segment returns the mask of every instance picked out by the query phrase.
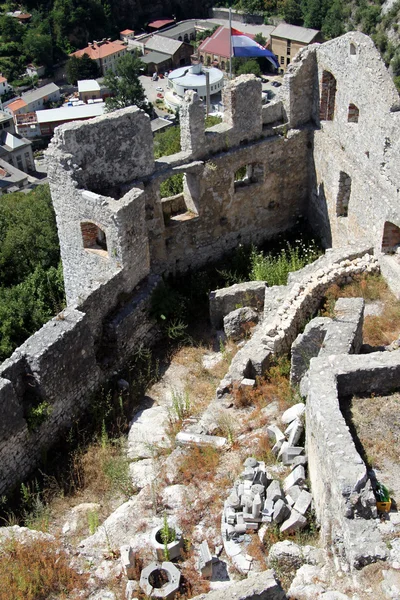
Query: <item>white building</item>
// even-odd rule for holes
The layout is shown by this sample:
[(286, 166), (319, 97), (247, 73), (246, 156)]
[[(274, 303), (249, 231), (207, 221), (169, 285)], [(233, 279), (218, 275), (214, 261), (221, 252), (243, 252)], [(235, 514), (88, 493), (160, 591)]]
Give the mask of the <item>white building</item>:
[(6, 78), (1, 75), (0, 76), (0, 96), (1, 96), (10, 90), (10, 87)]
[(224, 84), (224, 76), (223, 72), (216, 68), (206, 68), (201, 63), (185, 67), (181, 67), (171, 72), (168, 76), (167, 91), (164, 98), (165, 102), (171, 109), (176, 110), (180, 105), (183, 97), (186, 91), (191, 90), (195, 91), (204, 101), (206, 98), (206, 89), (207, 81), (206, 72), (209, 76), (209, 89), (210, 97), (221, 92)]

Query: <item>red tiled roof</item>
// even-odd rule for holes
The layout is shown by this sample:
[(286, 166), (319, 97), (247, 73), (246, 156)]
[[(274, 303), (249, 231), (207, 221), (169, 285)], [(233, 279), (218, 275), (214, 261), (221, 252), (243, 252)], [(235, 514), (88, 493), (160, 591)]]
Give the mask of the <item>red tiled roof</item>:
[(135, 32), (133, 31), (135, 30), (128, 29), (126, 29), (120, 32), (121, 35), (127, 35)]
[(124, 49), (126, 49), (126, 45), (121, 41), (117, 40), (118, 41), (99, 43), (101, 44), (93, 44), (93, 46), (88, 46), (71, 54), (70, 56), (75, 56), (80, 58), (86, 53), (92, 60), (98, 60), (106, 57), (116, 53)]
[(4, 83), (8, 81), (7, 80), (5, 77), (1, 76), (0, 77), (0, 83)]
[(26, 102), (21, 98), (20, 98), (16, 100), (7, 105), (7, 107), (6, 108), (13, 112), (18, 110), (22, 108), (27, 106)]
[(18, 17), (15, 17), (19, 20), (27, 20), (31, 18), (32, 16), (31, 14), (27, 13), (22, 13), (16, 16)]
[[(220, 26), (212, 35), (204, 40), (199, 47), (199, 51), (207, 52), (207, 53), (221, 56), (225, 58), (229, 58), (230, 53), (230, 49), (229, 28), (224, 27)], [(254, 35), (245, 33), (247, 36), (254, 39)]]
[(148, 27), (154, 29), (159, 29), (169, 24), (171, 24), (175, 22), (176, 21), (169, 19), (160, 20), (162, 19), (149, 23)]

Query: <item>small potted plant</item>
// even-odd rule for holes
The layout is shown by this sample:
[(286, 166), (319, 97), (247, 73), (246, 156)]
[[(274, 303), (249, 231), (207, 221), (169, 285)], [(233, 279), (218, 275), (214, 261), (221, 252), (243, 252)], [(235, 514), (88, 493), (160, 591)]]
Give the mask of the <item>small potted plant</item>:
[(169, 561), (181, 557), (181, 551), (183, 547), (183, 536), (181, 531), (177, 527), (171, 526), (168, 522), (166, 515), (163, 516), (163, 524), (153, 529), (151, 536), (151, 543), (156, 552), (158, 560), (163, 561)]
[(378, 511), (383, 512), (390, 512), (391, 506), (391, 501), (390, 494), (387, 488), (381, 483), (377, 482), (375, 490), (375, 494), (377, 501), (376, 503)]

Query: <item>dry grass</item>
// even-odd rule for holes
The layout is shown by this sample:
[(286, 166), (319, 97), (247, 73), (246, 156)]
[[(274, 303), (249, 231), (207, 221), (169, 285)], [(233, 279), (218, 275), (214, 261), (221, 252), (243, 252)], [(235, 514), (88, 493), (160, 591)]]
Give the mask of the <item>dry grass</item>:
[(398, 417), (400, 408), (400, 394), (394, 394), (387, 397), (366, 397), (360, 398), (354, 397), (351, 402), (350, 414), (352, 423), (356, 430), (358, 438), (362, 445), (365, 460), (372, 467), (376, 467), (383, 468), (385, 459), (398, 463), (398, 448), (400, 440), (400, 418)]
[(373, 346), (385, 345), (389, 344), (400, 336), (400, 301), (396, 299), (389, 289), (384, 279), (379, 275), (363, 275), (355, 278), (354, 282), (348, 285), (341, 287), (334, 285), (327, 290), (324, 306), (321, 312), (322, 316), (334, 316), (334, 304), (339, 297), (363, 297), (367, 305), (372, 302), (379, 301), (383, 303), (383, 309), (381, 314), (377, 316), (369, 315), (365, 317), (363, 331), (364, 342)]
[(180, 460), (178, 472), (178, 483), (190, 484), (193, 481), (210, 481), (214, 479), (219, 462), (220, 454), (216, 448), (209, 446), (192, 446), (187, 448), (187, 450)]
[(280, 411), (284, 411), (295, 403), (301, 401), (297, 391), (291, 387), (289, 379), (290, 367), (290, 358), (283, 356), (276, 358), (274, 363), (263, 377), (257, 379), (257, 385), (253, 388), (236, 386), (233, 391), (234, 403), (237, 408), (245, 408), (251, 406), (258, 408), (262, 408), (274, 401), (278, 402)]
[(253, 440), (253, 444), (252, 455), (259, 461), (265, 462), (267, 466), (276, 463), (276, 456), (273, 454), (272, 449), (273, 444), (271, 442), (268, 436), (265, 431), (256, 435)]
[(0, 600), (47, 600), (51, 598), (55, 600), (87, 598), (89, 594), (84, 592), (88, 578), (88, 574), (78, 574), (70, 565), (70, 559), (65, 552), (59, 549), (56, 542), (40, 539), (33, 540), (28, 543), (22, 543), (12, 538), (4, 544), (0, 551)]

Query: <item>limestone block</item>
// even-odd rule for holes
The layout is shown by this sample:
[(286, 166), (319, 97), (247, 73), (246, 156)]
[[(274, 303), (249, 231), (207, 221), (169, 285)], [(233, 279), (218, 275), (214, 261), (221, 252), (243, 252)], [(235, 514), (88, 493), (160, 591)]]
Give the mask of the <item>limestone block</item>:
[(272, 570), (267, 570), (262, 572), (253, 574), (250, 573), (248, 577), (240, 581), (234, 581), (227, 587), (222, 590), (218, 589), (212, 591), (206, 594), (202, 594), (193, 598), (192, 600), (221, 600), (222, 597), (226, 600), (253, 600), (257, 598), (264, 600), (285, 600), (286, 595), (276, 580)]
[(290, 447), (295, 447), (298, 443), (304, 430), (303, 422), (299, 419), (297, 418), (292, 422), (293, 426), (288, 439), (288, 443)]
[(266, 429), (269, 438), (275, 440), (275, 442), (283, 441), (285, 440), (285, 436), (279, 428), (278, 426), (274, 425), (269, 425)]
[(279, 524), (281, 523), (289, 517), (291, 511), (287, 504), (281, 499), (278, 499), (275, 504), (274, 507), (273, 518), (274, 522), (278, 523)]
[(212, 446), (216, 448), (220, 448), (224, 447), (227, 443), (227, 439), (224, 437), (207, 435), (201, 434), (196, 434), (182, 431), (177, 434), (175, 439), (178, 444), (187, 445), (207, 445)]
[(312, 495), (308, 492), (306, 490), (302, 490), (293, 508), (298, 512), (303, 515), (305, 514), (309, 507), (312, 501)]
[(295, 459), (304, 451), (304, 447), (299, 447), (297, 446), (295, 447), (288, 445), (282, 453), (281, 460), (282, 458), (282, 463), (285, 465), (289, 465), (293, 464)]
[(266, 496), (266, 498), (274, 503), (278, 500), (283, 498), (283, 494), (281, 489), (280, 482), (277, 480), (273, 480), (270, 484), (267, 489)]
[(135, 567), (135, 554), (132, 549), (129, 545), (124, 545), (120, 547), (120, 558), (122, 566), (123, 571), (128, 579), (132, 580), (136, 578)]
[(236, 341), (249, 336), (250, 329), (258, 322), (258, 316), (257, 311), (247, 306), (245, 307), (239, 308), (229, 313), (223, 319), (225, 333), (227, 337)]
[(298, 570), (304, 562), (301, 547), (297, 544), (288, 540), (284, 540), (284, 541), (273, 544), (269, 551), (268, 560), (269, 565), (278, 565), (279, 569)]
[(198, 569), (201, 574), (203, 578), (210, 579), (212, 576), (212, 556), (208, 544), (205, 539), (201, 544), (199, 550), (199, 554)]
[(283, 489), (286, 493), (292, 486), (304, 484), (305, 480), (305, 471), (303, 465), (298, 465), (285, 479), (283, 483)]
[(281, 420), (284, 424), (288, 424), (295, 420), (297, 418), (301, 418), (302, 416), (305, 412), (305, 404), (301, 403), (299, 403), (294, 405), (288, 409), (284, 412), (281, 418)]
[(292, 509), (291, 513), (288, 519), (282, 524), (280, 529), (281, 533), (290, 533), (299, 530), (303, 529), (307, 524), (307, 519), (302, 515), (296, 511)]

